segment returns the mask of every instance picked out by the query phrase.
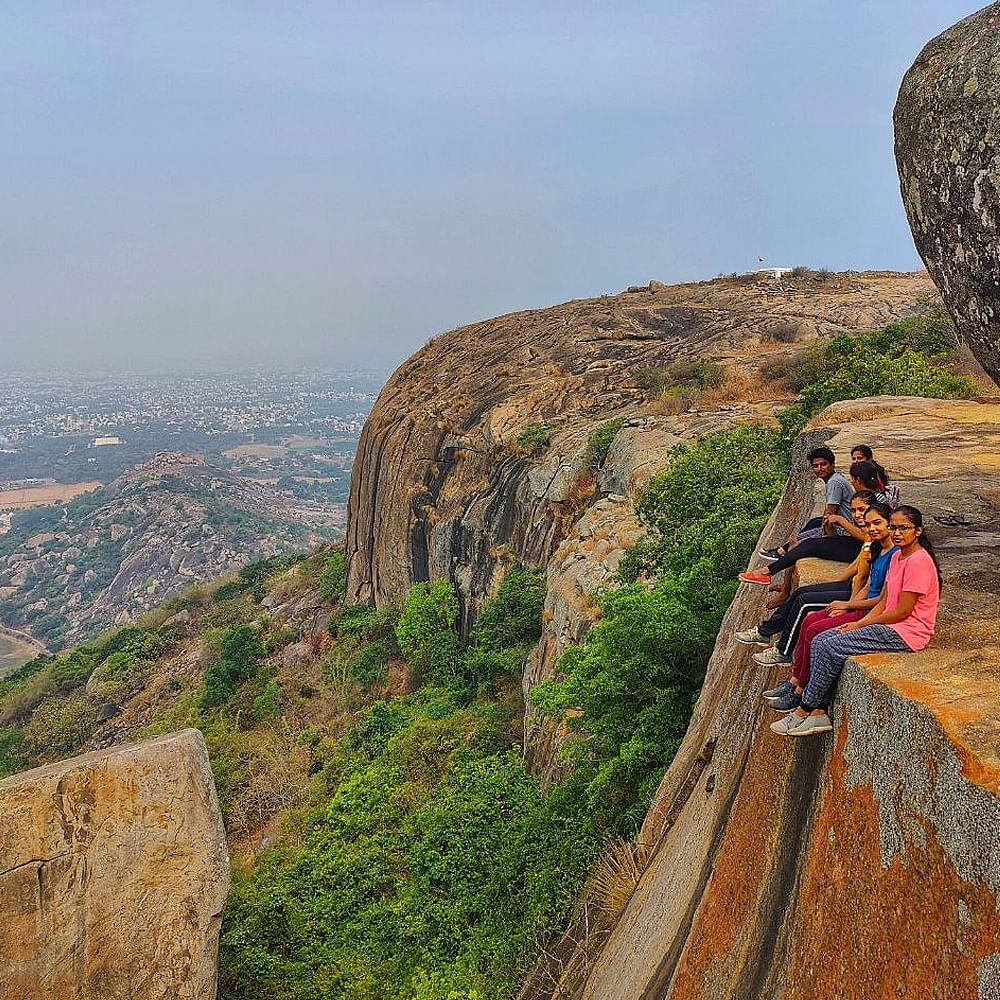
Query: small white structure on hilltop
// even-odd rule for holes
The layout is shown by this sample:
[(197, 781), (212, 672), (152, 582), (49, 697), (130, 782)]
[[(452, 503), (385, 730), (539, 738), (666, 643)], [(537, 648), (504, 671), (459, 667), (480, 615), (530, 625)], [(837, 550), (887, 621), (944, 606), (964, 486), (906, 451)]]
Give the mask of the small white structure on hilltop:
[(121, 446), (124, 442), (119, 436), (101, 436), (95, 438), (91, 444), (91, 447), (114, 446)]
[(747, 272), (753, 274), (770, 274), (774, 280), (780, 280), (784, 275), (789, 273), (795, 269), (791, 267), (766, 267)]

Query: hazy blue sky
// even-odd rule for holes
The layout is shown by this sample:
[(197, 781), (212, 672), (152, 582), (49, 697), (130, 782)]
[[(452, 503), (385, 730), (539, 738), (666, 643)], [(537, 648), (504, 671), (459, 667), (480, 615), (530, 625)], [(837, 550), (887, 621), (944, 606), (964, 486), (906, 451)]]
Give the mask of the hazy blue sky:
[(902, 74), (927, 39), (981, 5), (956, 0), (636, 2), (461, 2), (132, 0), (8, 0), (0, 5), (0, 368), (265, 362), (393, 365), (440, 330), (502, 312), (599, 294), (653, 278), (673, 282), (751, 268), (760, 254), (776, 265), (913, 269), (919, 265), (900, 204), (892, 154), (891, 111)]

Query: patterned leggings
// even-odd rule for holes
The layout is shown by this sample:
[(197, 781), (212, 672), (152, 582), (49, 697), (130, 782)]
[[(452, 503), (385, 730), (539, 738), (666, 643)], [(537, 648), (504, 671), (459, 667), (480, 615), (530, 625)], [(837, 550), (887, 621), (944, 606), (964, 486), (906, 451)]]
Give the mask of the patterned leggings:
[(861, 610), (845, 612), (833, 618), (826, 609), (808, 613), (802, 623), (794, 650), (792, 675), (798, 680), (800, 686), (806, 687), (810, 673), (810, 659), (812, 644), (816, 637), (826, 631), (837, 628), (846, 623), (856, 621), (864, 616), (867, 612)]
[(828, 707), (835, 686), (848, 656), (879, 652), (913, 652), (895, 630), (887, 625), (877, 624), (867, 626), (845, 633), (830, 630), (819, 635), (813, 640), (810, 661), (810, 676), (802, 696), (802, 707), (808, 711)]

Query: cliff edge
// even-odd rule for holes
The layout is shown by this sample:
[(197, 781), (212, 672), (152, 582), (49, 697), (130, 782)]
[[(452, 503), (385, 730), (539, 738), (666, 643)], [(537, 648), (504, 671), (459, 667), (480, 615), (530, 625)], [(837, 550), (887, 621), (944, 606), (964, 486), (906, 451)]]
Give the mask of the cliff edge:
[[(589, 968), (582, 994), (587, 1000), (808, 998), (874, 1000), (896, 995), (983, 1000), (1000, 995), (1000, 655), (1000, 406), (994, 402), (952, 402), (884, 397), (836, 404), (813, 423), (802, 445), (824, 440), (839, 455), (866, 441), (902, 486), (903, 500), (921, 507), (940, 554), (945, 581), (937, 636), (921, 654), (859, 657), (846, 667), (835, 703), (833, 739), (797, 741), (774, 736), (767, 727), (774, 717), (759, 697), (775, 676), (750, 660), (752, 650), (735, 642), (732, 633), (760, 619), (761, 591), (743, 586), (726, 616), (684, 744), (665, 776), (640, 835), (653, 852), (648, 867), (605, 947)], [(790, 527), (803, 497), (807, 471), (802, 461), (762, 539), (775, 538)]]

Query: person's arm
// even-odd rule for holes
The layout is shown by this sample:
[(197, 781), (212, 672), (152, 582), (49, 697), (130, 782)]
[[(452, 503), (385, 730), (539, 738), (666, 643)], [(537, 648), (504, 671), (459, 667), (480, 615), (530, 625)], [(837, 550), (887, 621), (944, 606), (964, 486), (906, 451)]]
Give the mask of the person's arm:
[(866, 557), (863, 549), (848, 569), (854, 578), (851, 596), (846, 600), (834, 600), (826, 607), (831, 617), (837, 617), (850, 610), (866, 609), (877, 603), (876, 599), (867, 604), (865, 596), (867, 592), (870, 573), (870, 560), (866, 560), (862, 576), (860, 562)]
[(854, 524), (852, 520), (845, 518), (841, 515), (835, 513), (825, 517), (824, 524), (832, 529), (834, 525), (839, 525), (849, 534), (857, 540), (863, 540), (867, 538), (868, 534), (866, 529), (860, 528)]
[(834, 581), (839, 583), (851, 581), (859, 571), (860, 567), (860, 561), (864, 555), (864, 549), (861, 554), (851, 562), (841, 576)]
[(869, 610), (877, 606), (882, 595), (871, 598), (864, 596), (867, 592), (867, 586), (862, 586), (859, 590), (855, 590), (850, 599), (833, 601), (828, 607), (833, 617), (838, 616), (832, 612), (842, 613), (853, 610)]
[(840, 627), (839, 631), (844, 632), (854, 630), (869, 625), (881, 624), (889, 625), (905, 620), (913, 611), (919, 594), (911, 591), (901, 591), (898, 604), (890, 611), (885, 611), (885, 594), (880, 598), (879, 602), (867, 615), (855, 622), (848, 623)]

